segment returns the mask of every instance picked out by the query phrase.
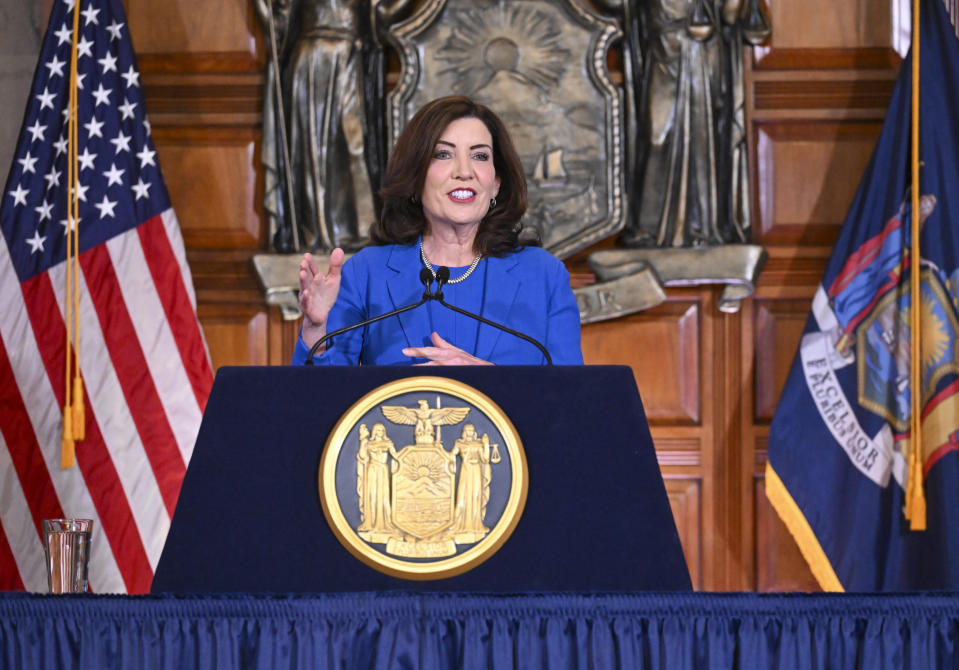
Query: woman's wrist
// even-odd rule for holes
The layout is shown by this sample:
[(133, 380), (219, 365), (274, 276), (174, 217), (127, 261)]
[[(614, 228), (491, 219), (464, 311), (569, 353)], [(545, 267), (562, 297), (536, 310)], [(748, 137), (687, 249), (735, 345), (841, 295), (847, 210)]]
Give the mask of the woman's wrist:
[(300, 331), (300, 337), (308, 347), (312, 348), (315, 343), (325, 336), (326, 332), (325, 324), (316, 324), (304, 315)]

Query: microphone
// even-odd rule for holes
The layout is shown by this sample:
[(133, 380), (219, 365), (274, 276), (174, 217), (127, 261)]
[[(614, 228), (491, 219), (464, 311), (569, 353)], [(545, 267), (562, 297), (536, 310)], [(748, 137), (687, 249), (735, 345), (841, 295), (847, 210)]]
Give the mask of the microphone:
[(449, 280), (450, 272), (449, 268), (445, 266), (440, 266), (436, 271), (437, 291), (431, 294), (431, 298), (438, 301), (443, 306), (463, 315), (474, 319), (524, 340), (535, 346), (544, 356), (549, 365), (553, 365), (552, 359), (546, 348), (537, 340), (525, 334), (498, 323), (489, 320), (481, 316), (449, 304), (443, 298), (442, 288)]
[[(314, 366), (313, 359), (316, 352), (324, 343), (331, 342), (333, 338), (344, 333), (421, 306), (431, 299), (436, 299), (436, 294), (432, 290), (433, 276), (429, 269), (424, 267), (421, 271), (419, 277), (425, 288), (424, 292), (420, 300), (409, 305), (395, 309), (391, 311), (336, 330), (325, 335), (312, 346), (308, 354), (305, 365)], [(450, 271), (447, 268), (447, 279)]]

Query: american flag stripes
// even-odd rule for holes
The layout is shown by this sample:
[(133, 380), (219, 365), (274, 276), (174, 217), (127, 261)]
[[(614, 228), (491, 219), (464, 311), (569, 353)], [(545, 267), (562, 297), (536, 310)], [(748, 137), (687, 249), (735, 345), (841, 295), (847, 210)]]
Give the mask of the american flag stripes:
[(169, 525), (212, 381), (212, 369), (195, 310), (195, 298), (180, 231), (167, 194), (145, 113), (142, 87), (121, 0), (81, 0), (78, 41), (79, 284), (80, 362), (86, 406), (86, 438), (76, 443), (76, 467), (60, 469), (60, 451), (63, 422), (66, 328), (67, 125), (74, 0), (55, 0), (14, 160), (0, 204), (0, 565), (0, 589), (46, 590), (40, 520), (64, 516), (95, 519), (90, 571), (90, 589), (99, 592), (148, 592)]

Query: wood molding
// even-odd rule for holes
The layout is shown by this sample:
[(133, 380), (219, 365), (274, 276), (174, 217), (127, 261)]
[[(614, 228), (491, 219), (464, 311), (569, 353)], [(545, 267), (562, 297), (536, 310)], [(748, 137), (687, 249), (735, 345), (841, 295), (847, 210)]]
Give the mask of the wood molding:
[(902, 62), (900, 55), (890, 47), (839, 48), (779, 49), (772, 46), (761, 46), (752, 48), (752, 66), (758, 70), (824, 70), (855, 69), (896, 69)]
[(753, 84), (755, 109), (817, 109), (821, 108), (846, 110), (855, 109), (876, 109), (885, 112), (891, 98), (896, 81), (889, 79), (806, 80), (767, 80), (757, 81)]
[(687, 472), (689, 468), (698, 469), (702, 464), (701, 441), (698, 436), (682, 437), (668, 437), (660, 436), (656, 430), (653, 434), (657, 460), (661, 468), (683, 468), (683, 472)]
[(205, 304), (239, 304), (264, 308), (263, 290), (256, 277), (252, 263), (252, 257), (257, 251), (252, 249), (221, 249), (207, 250), (191, 248), (187, 250), (187, 258), (197, 296), (199, 302)]
[(828, 259), (812, 258), (771, 258), (767, 263), (759, 279), (757, 292), (766, 287), (781, 286), (788, 284), (791, 288), (802, 287), (816, 287), (824, 275)]
[(232, 52), (179, 52), (142, 54), (137, 59), (139, 67), (144, 76), (155, 73), (241, 73), (262, 71), (266, 61), (264, 55), (241, 51)]

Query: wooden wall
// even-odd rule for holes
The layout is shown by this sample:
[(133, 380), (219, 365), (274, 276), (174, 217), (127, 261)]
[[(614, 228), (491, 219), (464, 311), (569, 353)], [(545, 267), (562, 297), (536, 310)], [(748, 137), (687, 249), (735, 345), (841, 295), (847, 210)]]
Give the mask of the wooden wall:
[[(764, 498), (762, 477), (769, 423), (826, 260), (878, 134), (909, 30), (907, 3), (900, 0), (767, 0), (775, 31), (768, 45), (746, 51), (748, 132), (756, 238), (771, 254), (755, 296), (735, 315), (718, 311), (719, 288), (671, 290), (668, 302), (647, 312), (583, 328), (586, 362), (628, 364), (634, 369), (648, 414), (663, 474), (695, 587), (708, 590), (808, 590), (817, 588), (794, 544)], [(262, 209), (262, 180), (258, 165), (264, 48), (256, 18), (249, 0), (125, 0), (162, 167), (183, 230), (198, 296), (200, 316), (215, 364), (284, 364), (289, 358), (297, 325), (282, 321), (279, 309), (266, 307), (251, 265), (251, 257), (269, 247)], [(567, 261), (577, 285), (592, 281), (582, 253)]]

